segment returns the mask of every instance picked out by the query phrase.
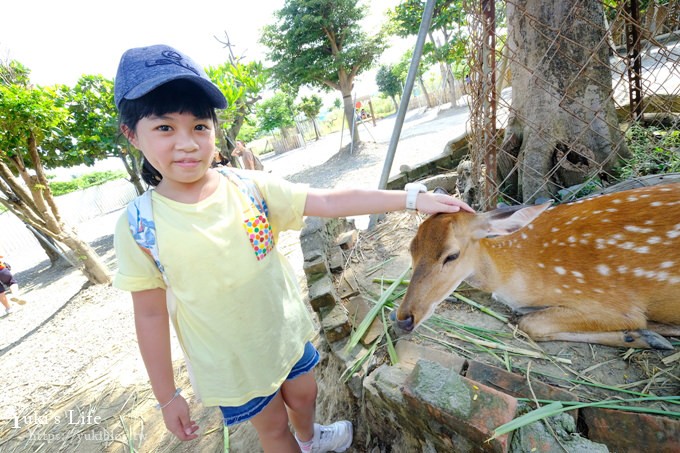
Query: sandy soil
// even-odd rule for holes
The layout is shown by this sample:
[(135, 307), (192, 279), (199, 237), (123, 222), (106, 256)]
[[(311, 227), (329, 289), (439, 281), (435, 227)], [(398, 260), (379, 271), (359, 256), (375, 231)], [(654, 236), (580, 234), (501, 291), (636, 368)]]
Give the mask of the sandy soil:
[[(89, 286), (81, 273), (66, 266), (51, 267), (46, 259), (27, 268), (14, 270), (29, 303), (8, 316), (0, 319), (0, 367), (3, 371), (3, 390), (0, 394), (0, 452), (67, 451), (92, 452), (129, 450), (130, 445), (137, 447), (142, 443), (141, 451), (211, 451), (221, 448), (222, 436), (220, 419), (215, 410), (207, 410), (192, 402), (192, 411), (201, 426), (202, 438), (199, 445), (181, 444), (166, 433), (160, 415), (153, 409), (154, 401), (136, 345), (130, 299), (128, 294), (109, 286)], [(376, 127), (369, 123), (359, 126), (363, 142), (361, 149), (341, 158), (333, 157), (348, 140), (348, 135), (331, 134), (300, 149), (266, 158), (264, 162), (266, 169), (276, 175), (321, 188), (344, 187), (377, 187), (394, 124), (393, 117), (379, 121)], [(408, 112), (392, 168), (394, 174), (402, 164), (413, 164), (440, 154), (446, 142), (464, 130), (467, 107)], [(78, 233), (93, 246), (114, 273), (116, 266), (112, 245), (112, 231), (120, 212), (115, 212), (78, 226)], [(302, 260), (297, 231), (283, 234), (279, 244), (298, 272), (302, 283)], [(232, 451), (258, 451), (256, 440), (251, 429), (245, 425), (232, 434)], [(189, 399), (192, 394), (178, 359), (178, 379)], [(182, 357), (175, 342), (174, 349), (175, 357)], [(357, 219), (358, 223), (367, 222), (366, 216)], [(335, 409), (320, 409), (321, 414)]]

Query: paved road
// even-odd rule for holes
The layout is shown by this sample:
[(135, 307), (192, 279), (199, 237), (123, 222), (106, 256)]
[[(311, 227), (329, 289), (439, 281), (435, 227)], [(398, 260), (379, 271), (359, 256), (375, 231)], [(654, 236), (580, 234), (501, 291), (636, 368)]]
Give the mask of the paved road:
[[(359, 154), (345, 159), (332, 159), (342, 145), (347, 145), (349, 141), (348, 133), (335, 133), (325, 136), (317, 142), (309, 142), (306, 147), (263, 159), (267, 169), (277, 175), (295, 180), (302, 180), (318, 187), (335, 187), (354, 186), (359, 179), (362, 185), (367, 183), (371, 187), (377, 187), (395, 124), (395, 115), (377, 121), (375, 128), (370, 122), (359, 125), (360, 136), (365, 145)], [(401, 165), (405, 164), (412, 165), (440, 154), (448, 141), (464, 132), (469, 113), (468, 106), (452, 108), (447, 105), (430, 110), (418, 109), (408, 112), (401, 133), (390, 175), (398, 173)], [(344, 174), (343, 167), (350, 167), (353, 173), (350, 177), (333, 178), (330, 185), (326, 174), (320, 174), (316, 177), (309, 170), (319, 170), (326, 165)], [(353, 162), (358, 160), (360, 165)]]

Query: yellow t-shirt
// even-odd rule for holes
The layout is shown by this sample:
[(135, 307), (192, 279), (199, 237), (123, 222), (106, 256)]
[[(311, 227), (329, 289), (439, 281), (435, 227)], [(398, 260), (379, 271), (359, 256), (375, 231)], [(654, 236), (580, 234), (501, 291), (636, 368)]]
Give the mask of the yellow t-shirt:
[[(248, 237), (253, 234), (253, 220), (260, 214), (232, 182), (222, 176), (218, 189), (206, 199), (194, 204), (178, 203), (154, 192), (152, 200), (160, 260), (164, 267), (175, 301), (167, 300), (172, 321), (192, 374), (194, 389), (206, 406), (239, 406), (254, 398), (274, 394), (282, 384), (295, 363), (302, 357), (304, 344), (314, 336), (314, 326), (302, 299), (293, 270), (285, 257), (275, 247), (258, 260), (255, 251), (257, 247)], [(114, 280), (114, 286), (127, 291), (139, 291), (165, 287), (162, 277), (152, 260), (133, 240), (125, 213), (117, 223), (114, 242), (119, 268)], [(279, 231), (302, 228), (307, 187), (272, 177), (266, 172), (243, 172), (259, 186), (269, 208), (269, 220), (275, 240)], [(243, 225), (251, 221), (248, 232)]]

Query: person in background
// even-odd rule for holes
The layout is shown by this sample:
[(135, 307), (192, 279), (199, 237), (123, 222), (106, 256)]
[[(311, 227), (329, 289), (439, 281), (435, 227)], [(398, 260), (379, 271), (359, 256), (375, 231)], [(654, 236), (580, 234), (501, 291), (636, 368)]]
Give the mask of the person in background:
[(248, 170), (261, 170), (264, 168), (258, 168), (257, 161), (256, 157), (251, 150), (247, 148), (243, 142), (239, 140), (236, 143), (236, 147), (232, 152), (232, 156), (236, 157), (238, 160), (239, 156), (242, 163), (242, 168)]
[(225, 158), (222, 155), (219, 151), (215, 151), (214, 157), (214, 161), (212, 165), (214, 169), (214, 167), (222, 167), (226, 166), (230, 167), (232, 166), (230, 162)]
[[(23, 305), (27, 302), (20, 298), (19, 288), (18, 283), (11, 271), (11, 267), (3, 260), (3, 256), (0, 255), (0, 303), (5, 307), (5, 316), (15, 311), (13, 306), (12, 308), (11, 301), (19, 305)], [(11, 292), (10, 298), (7, 297), (6, 291), (8, 287)]]

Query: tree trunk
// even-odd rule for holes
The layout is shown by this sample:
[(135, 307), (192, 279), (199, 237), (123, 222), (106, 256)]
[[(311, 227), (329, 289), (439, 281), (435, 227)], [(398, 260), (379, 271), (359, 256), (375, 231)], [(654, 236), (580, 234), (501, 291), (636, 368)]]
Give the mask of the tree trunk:
[(35, 138), (32, 133), (27, 140), (28, 154), (31, 159), (36, 176), (30, 175), (21, 156), (16, 156), (12, 160), (21, 177), (28, 188), (28, 192), (20, 186), (6, 165), (0, 163), (0, 176), (12, 192), (13, 198), (8, 200), (7, 207), (24, 222), (49, 237), (64, 244), (72, 250), (79, 263), (82, 264), (81, 270), (92, 284), (110, 283), (110, 278), (108, 270), (93, 249), (86, 243), (78, 238), (73, 232), (66, 229), (62, 221), (45, 175), (37, 148)]
[(425, 86), (425, 84), (422, 78), (422, 76), (418, 76), (418, 81), (424, 96), (425, 96), (428, 109), (429, 108), (433, 108), (433, 105), (428, 92)]
[(66, 245), (70, 250), (74, 252), (77, 264), (81, 266), (80, 268), (83, 273), (90, 282), (96, 284), (109, 284), (111, 281), (108, 269), (103, 263), (100, 258), (92, 248), (85, 242), (79, 239), (75, 234), (62, 231), (59, 241)]
[(232, 123), (227, 132), (228, 136), (235, 141), (238, 136), (239, 132), (245, 121), (245, 118), (248, 112), (245, 103), (239, 109)]
[(602, 6), (598, 0), (573, 0), (561, 1), (521, 0), (508, 5), (508, 54), (511, 60), (512, 80), (512, 107), (499, 158), (498, 172), (502, 187), (510, 197), (529, 202), (541, 197), (553, 198), (558, 190), (583, 182), (596, 175), (606, 173), (616, 165), (619, 157), (629, 156), (619, 128), (612, 96), (612, 80), (605, 37)]
[(317, 142), (320, 138), (320, 134), (317, 123), (316, 118), (311, 118), (311, 121), (314, 129), (315, 135), (315, 139)]
[(454, 108), (457, 104), (457, 99), (458, 97), (455, 86), (455, 77), (453, 73), (449, 64), (445, 64), (446, 72), (446, 76), (448, 83), (449, 88), (451, 95), (451, 104)]
[(391, 98), (393, 102), (395, 110), (395, 112), (398, 111), (399, 107), (398, 102), (397, 104), (396, 98), (395, 96), (391, 96)]
[(138, 195), (141, 195), (145, 190), (143, 186), (141, 181), (139, 167), (140, 169), (141, 156), (138, 158), (135, 151), (125, 153), (121, 153), (120, 157), (127, 172), (129, 176), (129, 180), (133, 185)]
[(439, 62), (439, 65), (441, 81), (440, 87), (442, 94), (442, 103), (452, 102), (452, 106), (455, 98), (452, 97), (450, 92), (449, 85), (448, 75), (445, 66), (444, 62)]
[[(31, 232), (34, 236), (43, 250), (48, 257), (50, 261), (50, 266), (53, 266), (60, 260), (61, 256), (55, 250), (44, 243), (42, 238), (38, 236), (39, 235), (32, 231)], [(50, 239), (49, 239), (54, 247), (57, 245)]]
[(348, 127), (348, 131), (352, 134), (353, 142), (355, 146), (360, 143), (359, 132), (358, 127), (356, 127), (356, 118), (355, 107), (352, 99), (351, 92), (346, 93), (343, 92), (343, 101), (344, 111), (347, 122)]

